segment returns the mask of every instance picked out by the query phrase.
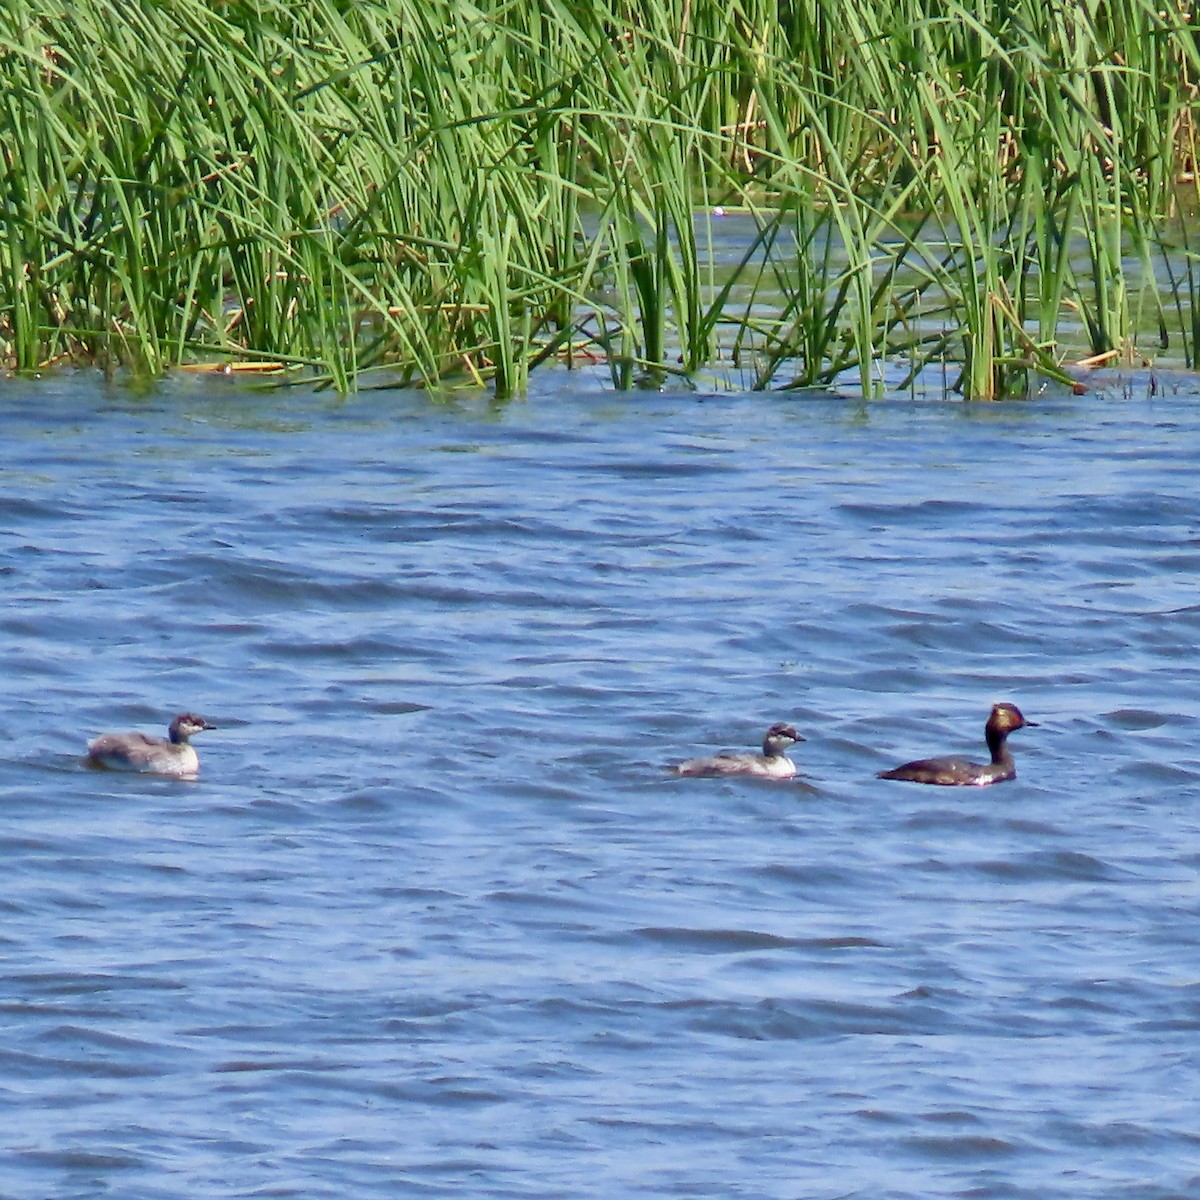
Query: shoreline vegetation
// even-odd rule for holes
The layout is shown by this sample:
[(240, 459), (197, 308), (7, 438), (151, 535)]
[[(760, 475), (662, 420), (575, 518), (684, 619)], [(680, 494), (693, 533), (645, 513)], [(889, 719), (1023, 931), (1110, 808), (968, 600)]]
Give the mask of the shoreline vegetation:
[[(1065, 347), (1094, 362), (1137, 361), (1151, 349), (1194, 368), (1200, 335), (1196, 160), (1200, 33), (1184, 0), (945, 0), (797, 0), (790, 4), (696, 0), (499, 3), (489, 0), (7, 0), (0, 18), (0, 362), (21, 373), (75, 363), (152, 379), (174, 366), (199, 363), (288, 368), (340, 390), (389, 383), (486, 382), (501, 398), (522, 393), (533, 370), (546, 363), (598, 363), (620, 388), (734, 365), (754, 388), (819, 387), (849, 376), (871, 397), (885, 361), (909, 379), (934, 366), (969, 400), (1024, 395), (1043, 378), (1070, 385)], [(745, 231), (731, 257), (721, 240), (724, 211)]]

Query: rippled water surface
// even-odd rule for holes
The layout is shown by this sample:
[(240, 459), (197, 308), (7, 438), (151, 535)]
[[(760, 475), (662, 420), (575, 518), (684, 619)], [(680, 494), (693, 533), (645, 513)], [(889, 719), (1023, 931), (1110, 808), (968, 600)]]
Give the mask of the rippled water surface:
[[(0, 551), (2, 658), (0, 1195), (6, 1197), (380, 1197), (1147, 1198), (1200, 1195), (1200, 406), (1185, 382), (1155, 396), (1138, 386), (1000, 406), (768, 396), (610, 393), (561, 375), (511, 406), (382, 392), (341, 403), (298, 391), (259, 395), (200, 379), (140, 399), (70, 376), (4, 386)], [(1014, 700), (1039, 727), (1014, 734), (1019, 779), (987, 790), (934, 788), (876, 780), (875, 771), (931, 751), (982, 754), (983, 719), (997, 699)], [(86, 739), (108, 729), (157, 729), (189, 707), (221, 727), (200, 737), (201, 779), (186, 783), (84, 768)], [(801, 728), (798, 783), (672, 778), (662, 765), (690, 754), (751, 745), (779, 718)]]

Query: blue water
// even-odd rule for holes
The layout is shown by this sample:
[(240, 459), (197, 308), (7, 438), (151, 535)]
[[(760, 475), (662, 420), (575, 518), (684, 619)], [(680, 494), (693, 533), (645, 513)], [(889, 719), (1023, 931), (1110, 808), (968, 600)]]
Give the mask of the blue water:
[[(181, 380), (141, 397), (72, 375), (3, 385), (0, 550), (2, 621), (0, 1197), (391, 1197), (1148, 1198), (1200, 1195), (1200, 403), (1190, 379), (1153, 394), (1145, 380), (1003, 406), (785, 396), (607, 393), (591, 380), (551, 375), (521, 404), (386, 391), (341, 402), (302, 391), (257, 394), (220, 379)], [(1014, 735), (1018, 780), (990, 789), (940, 789), (876, 780), (876, 770), (928, 752), (981, 754), (984, 717), (1003, 698), (1040, 724)], [(85, 769), (85, 740), (104, 730), (158, 729), (185, 708), (221, 726), (197, 739), (202, 776), (190, 783)], [(676, 779), (662, 765), (692, 754), (752, 745), (779, 718), (801, 728), (799, 783)]]

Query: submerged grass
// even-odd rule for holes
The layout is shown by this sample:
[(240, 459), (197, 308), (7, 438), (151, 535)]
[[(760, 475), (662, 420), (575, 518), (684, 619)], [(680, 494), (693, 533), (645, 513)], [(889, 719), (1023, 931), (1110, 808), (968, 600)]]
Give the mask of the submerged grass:
[[(542, 362), (603, 360), (620, 387), (731, 361), (750, 365), (755, 386), (820, 386), (851, 372), (871, 395), (883, 361), (903, 361), (912, 377), (932, 363), (953, 363), (964, 396), (983, 399), (1022, 394), (1038, 374), (1061, 379), (1063, 330), (1082, 328), (1081, 353), (1137, 355), (1141, 327), (1192, 365), (1197, 343), (1195, 234), (1180, 189), (1195, 189), (1197, 41), (1188, 9), (1136, 0), (973, 3), (668, 0), (664, 3), (347, 0), (7, 0), (0, 24), (0, 356), (19, 371), (67, 360), (153, 376), (178, 363), (213, 360), (281, 363), (350, 390), (379, 369), (397, 381), (488, 380), (499, 395), (519, 394)], [(718, 205), (753, 215), (754, 233), (739, 259), (717, 270), (710, 215)]]

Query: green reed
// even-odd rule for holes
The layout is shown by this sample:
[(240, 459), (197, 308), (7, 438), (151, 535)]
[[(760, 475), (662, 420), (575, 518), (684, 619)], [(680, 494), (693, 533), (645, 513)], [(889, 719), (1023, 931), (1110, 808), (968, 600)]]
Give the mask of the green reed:
[[(501, 397), (520, 393), (541, 363), (605, 361), (618, 387), (750, 362), (754, 386), (822, 386), (849, 373), (872, 395), (886, 361), (902, 361), (913, 378), (932, 363), (953, 365), (968, 398), (1020, 395), (1038, 375), (1061, 380), (1065, 353), (1137, 353), (1142, 322), (1195, 354), (1197, 278), (1177, 186), (1195, 160), (1195, 87), (1200, 61), (1186, 10), (1132, 0), (881, 4), (694, 0), (447, 4), (444, 0), (309, 0), (8, 0), (0, 20), (0, 358), (19, 371), (70, 360), (152, 377), (181, 362), (270, 362), (346, 390), (371, 380), (488, 382)], [(715, 204), (753, 215), (756, 233), (737, 262), (716, 269)]]

